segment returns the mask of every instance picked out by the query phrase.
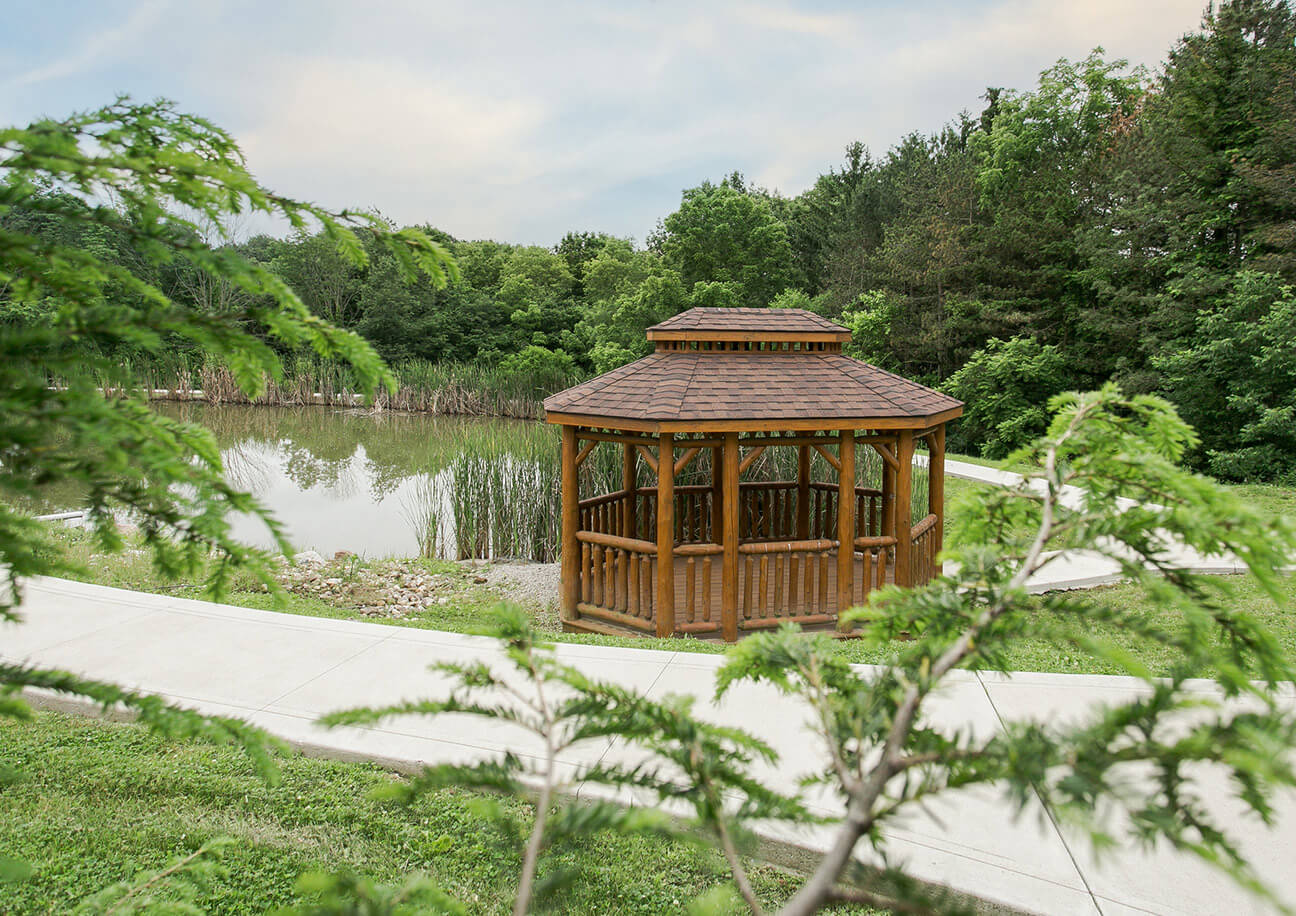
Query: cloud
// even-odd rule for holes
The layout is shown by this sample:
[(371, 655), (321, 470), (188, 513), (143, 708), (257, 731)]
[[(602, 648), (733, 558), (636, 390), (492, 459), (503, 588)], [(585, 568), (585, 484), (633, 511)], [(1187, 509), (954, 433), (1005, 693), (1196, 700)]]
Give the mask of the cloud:
[[(796, 194), (840, 159), (845, 145), (858, 138), (879, 155), (910, 131), (932, 132), (963, 109), (978, 111), (986, 85), (1026, 88), (1059, 57), (1081, 58), (1097, 44), (1138, 63), (1156, 64), (1176, 37), (1198, 25), (1202, 0), (1086, 0), (993, 0), (841, 5), (765, 2), (610, 4), (397, 0), (361, 5), (335, 0), (260, 5), (248, 0), (170, 7), (139, 5), (117, 26), (96, 27), (94, 5), (86, 6), (86, 38), (76, 51), (24, 71), (25, 98), (8, 106), (47, 108), (54, 84), (77, 87), (78, 104), (94, 104), (124, 85), (144, 97), (168, 95), (234, 131), (259, 177), (278, 190), (337, 206), (372, 205), (400, 222), (431, 222), (461, 237), (487, 237), (551, 244), (567, 229), (600, 229), (641, 238), (678, 204), (680, 189), (738, 168), (763, 185)], [(67, 37), (52, 26), (47, 39), (62, 46)]]
[(159, 22), (168, 5), (167, 0), (146, 0), (130, 11), (123, 22), (96, 30), (84, 38), (73, 51), (21, 72), (0, 82), (0, 88), (16, 89), (84, 74), (119, 50), (127, 43)]

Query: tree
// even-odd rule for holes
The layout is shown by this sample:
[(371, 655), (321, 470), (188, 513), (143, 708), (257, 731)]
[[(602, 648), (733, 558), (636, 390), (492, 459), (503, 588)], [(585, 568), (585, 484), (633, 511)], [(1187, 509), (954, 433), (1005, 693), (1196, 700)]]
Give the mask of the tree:
[[(203, 240), (203, 227), (224, 226), (232, 215), (255, 213), (283, 220), (299, 231), (315, 225), (357, 269), (367, 263), (366, 237), (390, 254), (405, 278), (425, 274), (439, 284), (458, 275), (446, 250), (415, 229), (394, 230), (372, 215), (329, 210), (275, 194), (255, 182), (231, 136), (202, 118), (180, 113), (167, 101), (138, 105), (124, 98), (97, 110), (0, 130), (0, 285), (8, 311), (36, 310), (42, 320), (0, 323), (0, 561), (6, 586), (0, 594), (0, 620), (16, 621), (26, 578), (65, 571), (68, 564), (42, 524), (10, 507), (17, 497), (29, 497), (51, 481), (74, 484), (85, 492), (87, 520), (101, 549), (121, 548), (116, 514), (129, 513), (161, 573), (196, 575), (206, 565), (210, 592), (219, 595), (234, 568), (247, 569), (270, 588), (276, 588), (267, 556), (233, 539), (229, 516), (247, 512), (264, 521), (280, 550), (290, 550), (279, 526), (260, 503), (225, 480), (219, 451), (210, 431), (151, 412), (141, 398), (125, 394), (104, 395), (104, 387), (128, 392), (131, 381), (111, 354), (125, 347), (153, 354), (179, 340), (227, 367), (244, 391), (253, 396), (284, 372), (277, 349), (305, 348), (348, 365), (365, 394), (393, 386), (392, 375), (367, 343), (315, 316), (292, 289), (266, 267), (228, 244), (216, 248)], [(29, 685), (87, 697), (109, 708), (123, 704), (160, 732), (240, 743), (267, 774), (274, 770), (267, 752), (277, 744), (238, 720), (198, 714), (147, 695), (21, 664), (0, 664), (0, 715), (30, 715), (16, 692)], [(157, 284), (160, 273), (179, 268), (198, 270), (247, 294), (219, 311), (201, 310), (172, 297)], [(106, 233), (126, 241), (129, 259), (81, 241)], [(33, 232), (33, 218), (58, 232)]]
[(997, 318), (994, 336), (1030, 335), (1060, 348), (1086, 386), (1111, 377), (1117, 357), (1138, 350), (1143, 314), (1117, 308), (1124, 300), (1100, 295), (1087, 275), (1089, 267), (1082, 241), (1088, 231), (1102, 232), (1106, 217), (1102, 190), (1115, 126), (1135, 111), (1145, 89), (1146, 75), (1121, 60), (1107, 61), (1099, 48), (1080, 62), (1061, 61), (1043, 73), (1034, 92), (996, 94), (991, 130), (973, 138), (979, 159), (976, 182), (989, 223), (979, 234), (979, 280), (977, 297)]
[(732, 290), (736, 306), (763, 307), (786, 288), (796, 285), (793, 267), (793, 257), (786, 226), (775, 217), (767, 200), (745, 191), (740, 176), (731, 176), (718, 186), (708, 182), (684, 192), (680, 208), (664, 219), (657, 243), (667, 262), (678, 270), (687, 286), (702, 283), (723, 283)]
[(945, 382), (943, 389), (966, 403), (964, 415), (952, 430), (950, 448), (959, 451), (977, 452), (987, 458), (1003, 458), (1043, 433), (1049, 422), (1048, 405), (1053, 397), (1069, 388), (1074, 376), (1066, 358), (1056, 345), (1043, 345), (1028, 336), (1005, 341), (993, 339)]
[(1222, 308), (1201, 314), (1192, 346), (1166, 355), (1157, 363), (1172, 399), (1201, 432), (1210, 473), (1226, 479), (1296, 480), (1296, 317), (1296, 291), (1274, 274), (1239, 272)]
[(271, 266), (313, 312), (332, 324), (343, 327), (353, 327), (359, 317), (359, 306), (363, 279), (360, 268), (339, 250), (336, 244), (324, 232), (310, 233), (303, 229), (296, 232), (285, 242)]
[[(1296, 525), (1269, 522), (1231, 493), (1179, 467), (1196, 436), (1167, 402), (1151, 396), (1126, 397), (1111, 385), (1095, 393), (1058, 395), (1046, 435), (1017, 455), (1035, 468), (1020, 485), (977, 495), (976, 510), (959, 513), (948, 556), (952, 570), (918, 589), (887, 588), (846, 616), (881, 641), (906, 639), (896, 657), (873, 670), (846, 663), (828, 634), (803, 634), (793, 625), (749, 636), (730, 650), (717, 678), (718, 699), (754, 680), (801, 700), (826, 754), (801, 785), (842, 798), (845, 814), (834, 821), (826, 852), (780, 913), (803, 916), (838, 902), (908, 913), (963, 911), (957, 901), (923, 889), (897, 865), (871, 876), (856, 859), (861, 844), (886, 863), (889, 823), (944, 791), (994, 786), (1019, 811), (1039, 798), (1058, 820), (1085, 834), (1097, 849), (1159, 841), (1217, 867), (1261, 896), (1269, 896), (1219, 816), (1198, 801), (1203, 784), (1228, 787), (1230, 820), (1239, 808), (1269, 823), (1277, 794), (1296, 788), (1296, 715), (1282, 688), (1296, 676), (1296, 666), (1269, 632), (1230, 602), (1226, 584), (1173, 567), (1170, 554), (1180, 544), (1207, 555), (1234, 554), (1275, 601), (1281, 599), (1281, 569), (1296, 549)], [(561, 863), (546, 859), (545, 852), (576, 833), (673, 829), (645, 806), (652, 799), (689, 812), (684, 827), (722, 850), (738, 894), (754, 914), (762, 912), (740, 856), (755, 821), (809, 822), (805, 800), (771, 792), (753, 774), (754, 765), (778, 766), (776, 751), (750, 735), (697, 720), (688, 697), (647, 698), (632, 690), (593, 680), (547, 653), (521, 611), (503, 609), (495, 624), (507, 664), (443, 665), (454, 686), (448, 696), (328, 715), (326, 726), (370, 725), (393, 716), (465, 714), (506, 721), (529, 731), (543, 748), (541, 754), (434, 766), (381, 794), (406, 804), (431, 789), (453, 784), (525, 796), (534, 806), (530, 825), (500, 821), (520, 860), (514, 914), (563, 882)], [(1027, 635), (1093, 655), (1146, 683), (1139, 699), (1093, 709), (1085, 721), (1011, 721), (993, 737), (934, 727), (923, 719), (927, 703), (958, 668), (1005, 670), (1005, 649)], [(1144, 595), (1145, 606), (1111, 603), (1103, 592), (1055, 592), (1041, 598), (1046, 616), (1026, 587), (1037, 571), (1065, 557), (1078, 544), (1115, 562)], [(1168, 673), (1158, 678), (1124, 648), (1093, 636), (1094, 620), (1174, 649)], [(616, 734), (630, 760), (560, 768), (559, 755), (584, 741)], [(626, 809), (595, 801), (573, 806), (563, 795), (581, 783), (634, 792), (639, 806)], [(1215, 696), (1205, 699), (1196, 674), (1211, 670)]]

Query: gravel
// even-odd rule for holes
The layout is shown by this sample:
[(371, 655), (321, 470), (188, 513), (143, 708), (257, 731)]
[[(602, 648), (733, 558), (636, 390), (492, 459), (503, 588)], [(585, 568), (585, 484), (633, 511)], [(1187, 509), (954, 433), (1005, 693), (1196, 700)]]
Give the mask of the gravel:
[(493, 563), (465, 561), (463, 565), (478, 576), (485, 579), (487, 585), (506, 599), (522, 604), (548, 607), (558, 601), (560, 582), (560, 563), (499, 562)]

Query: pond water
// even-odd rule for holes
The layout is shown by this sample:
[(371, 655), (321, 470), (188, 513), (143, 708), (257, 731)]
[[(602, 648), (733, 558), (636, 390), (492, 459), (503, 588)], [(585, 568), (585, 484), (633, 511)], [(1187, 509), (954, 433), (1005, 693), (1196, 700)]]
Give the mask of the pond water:
[[(153, 407), (167, 416), (208, 426), (218, 440), (228, 480), (257, 497), (283, 525), (296, 550), (313, 549), (327, 557), (343, 549), (366, 557), (411, 556), (518, 558), (547, 562), (557, 560), (560, 537), (560, 438), (557, 428), (539, 422), (315, 407), (289, 408), (157, 402)], [(581, 495), (611, 492), (621, 486), (621, 448), (610, 444), (595, 449), (581, 467)], [(777, 480), (796, 479), (796, 449), (772, 448), (762, 452), (743, 478)], [(81, 494), (64, 488), (48, 491), (41, 503), (25, 507), (41, 515), (80, 507)], [(233, 518), (233, 535), (248, 544), (274, 546), (263, 524), (253, 517)], [(857, 460), (857, 483), (878, 486), (881, 472), (880, 458), (864, 449)], [(709, 448), (677, 479), (680, 484), (710, 481)], [(925, 513), (926, 472), (915, 468), (915, 518)], [(811, 474), (816, 480), (833, 480), (836, 474), (814, 453)], [(656, 485), (645, 462), (639, 462), (640, 486)]]
[[(170, 417), (204, 424), (216, 435), (230, 482), (254, 494), (284, 525), (291, 543), (299, 550), (314, 549), (328, 557), (340, 549), (371, 557), (418, 555), (428, 545), (430, 553), (445, 553), (451, 519), (444, 506), (453, 498), (448, 488), (476, 468), (530, 469), (528, 480), (543, 466), (551, 466), (556, 479), (559, 438), (555, 429), (536, 422), (384, 412), (375, 414), (321, 407), (286, 408), (158, 402), (154, 408)], [(251, 517), (234, 518), (234, 535), (248, 544), (272, 545), (263, 524)], [(78, 494), (52, 490), (35, 511), (55, 512), (78, 507)], [(439, 531), (438, 544), (429, 544), (426, 534), (429, 523)]]

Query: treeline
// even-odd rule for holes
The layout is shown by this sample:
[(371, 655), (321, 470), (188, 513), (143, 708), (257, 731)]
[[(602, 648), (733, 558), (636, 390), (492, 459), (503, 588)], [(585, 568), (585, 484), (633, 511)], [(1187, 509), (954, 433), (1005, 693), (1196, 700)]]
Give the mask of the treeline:
[[(795, 198), (750, 185), (738, 174), (684, 191), (678, 210), (663, 218), (644, 244), (597, 233), (570, 233), (550, 248), (461, 240), (430, 229), (455, 254), (462, 277), (446, 288), (404, 284), (392, 259), (375, 250), (367, 268), (358, 271), (318, 234), (252, 238), (237, 247), (284, 278), (316, 314), (366, 337), (388, 361), (472, 364), (496, 378), (538, 387), (612, 368), (646, 353), (645, 327), (692, 306), (807, 307), (851, 326), (858, 357), (949, 391), (969, 403), (952, 446), (997, 457), (1042, 431), (1050, 395), (1115, 380), (1129, 392), (1168, 395), (1203, 436), (1198, 460), (1214, 474), (1231, 479), (1296, 477), (1296, 261), (1296, 15), (1287, 1), (1233, 0), (1209, 10), (1201, 29), (1177, 42), (1155, 75), (1093, 53), (1081, 62), (1058, 62), (1029, 92), (989, 88), (979, 115), (960, 114), (936, 135), (910, 134), (880, 158), (854, 143), (843, 161)], [(242, 293), (179, 274), (168, 280), (178, 299), (203, 310), (227, 308)], [(129, 233), (80, 240), (108, 248), (130, 265)]]

